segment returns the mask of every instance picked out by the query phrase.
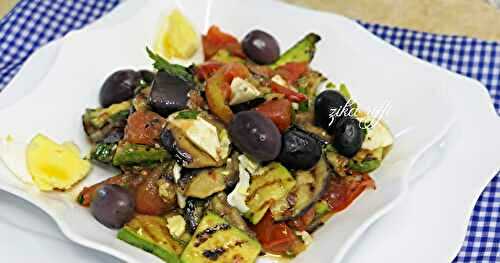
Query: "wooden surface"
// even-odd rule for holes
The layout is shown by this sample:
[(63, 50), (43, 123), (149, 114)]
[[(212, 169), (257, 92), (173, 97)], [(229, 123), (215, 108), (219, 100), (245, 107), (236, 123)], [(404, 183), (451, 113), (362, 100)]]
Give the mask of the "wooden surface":
[(4, 16), (19, 0), (0, 0), (0, 18)]
[(287, 2), (319, 10), (330, 11), (367, 22), (373, 22), (388, 25), (398, 26), (428, 32), (455, 35), (460, 35), (490, 40), (500, 40), (500, 11), (483, 0), (283, 0)]
[[(282, 0), (286, 2), (324, 11), (330, 11), (367, 22), (372, 22), (408, 28), (422, 31), (455, 35), (461, 35), (483, 39), (500, 41), (500, 11), (491, 6), (484, 0)], [(0, 18), (11, 9), (18, 0), (0, 0)]]

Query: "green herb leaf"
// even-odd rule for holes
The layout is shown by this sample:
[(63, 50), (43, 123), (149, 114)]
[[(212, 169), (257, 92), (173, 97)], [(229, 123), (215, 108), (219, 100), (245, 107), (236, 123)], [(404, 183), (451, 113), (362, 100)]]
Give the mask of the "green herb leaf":
[(166, 72), (171, 75), (178, 77), (183, 80), (189, 82), (194, 82), (193, 76), (189, 69), (183, 66), (175, 64), (172, 64), (167, 61), (159, 55), (153, 52), (147, 47), (146, 46), (146, 50), (150, 58), (154, 60), (153, 66), (159, 71), (163, 71)]
[(196, 119), (198, 115), (200, 112), (195, 110), (191, 110), (189, 111), (182, 111), (178, 113), (175, 117), (175, 119)]

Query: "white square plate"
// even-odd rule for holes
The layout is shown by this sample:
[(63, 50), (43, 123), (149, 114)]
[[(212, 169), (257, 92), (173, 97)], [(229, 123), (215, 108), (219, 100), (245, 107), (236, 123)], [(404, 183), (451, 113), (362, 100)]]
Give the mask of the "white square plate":
[[(273, 32), (284, 49), (308, 32), (313, 31), (319, 33), (323, 38), (312, 66), (323, 72), (334, 82), (346, 82), (361, 105), (367, 107), (375, 107), (388, 101), (392, 103), (392, 110), (385, 118), (398, 138), (394, 150), (380, 171), (374, 175), (378, 186), (377, 191), (367, 192), (345, 212), (338, 215), (315, 235), (315, 243), (295, 260), (299, 263), (314, 258), (316, 262), (339, 261), (355, 239), (377, 218), (389, 210), (406, 191), (408, 170), (422, 152), (445, 133), (452, 121), (453, 109), (447, 97), (447, 86), (462, 78), (420, 61), (382, 42), (351, 21), (337, 16), (302, 10), (272, 2), (255, 1), (251, 3), (240, 1), (228, 2), (216, 1), (212, 2), (184, 1), (179, 6), (202, 32), (211, 24), (217, 24), (224, 30), (240, 37), (253, 28), (260, 28)], [(57, 59), (50, 71), (37, 88), (27, 96), (0, 111), (1, 126), (0, 135), (12, 134), (19, 138), (29, 138), (39, 131), (60, 141), (73, 140), (84, 150), (89, 149), (79, 122), (84, 108), (96, 106), (99, 87), (104, 78), (112, 71), (121, 68), (149, 68), (150, 63), (143, 48), (150, 44), (161, 16), (177, 4), (151, 1), (128, 21), (109, 28), (86, 30), (71, 34), (62, 43)], [(32, 202), (50, 214), (69, 238), (81, 244), (104, 251), (130, 262), (141, 262), (158, 259), (115, 239), (115, 233), (98, 224), (85, 209), (79, 207), (74, 201), (74, 197), (83, 184), (87, 185), (102, 179), (104, 171), (97, 169), (73, 192), (65, 194), (43, 194), (28, 186), (17, 183), (4, 168), (0, 166), (2, 188)], [(296, 21), (291, 29), (290, 16)]]

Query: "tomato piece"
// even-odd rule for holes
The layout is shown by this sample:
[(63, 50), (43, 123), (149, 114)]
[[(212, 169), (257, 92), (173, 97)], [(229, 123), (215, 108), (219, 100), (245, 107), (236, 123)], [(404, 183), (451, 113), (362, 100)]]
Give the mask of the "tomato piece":
[(282, 86), (279, 84), (273, 81), (271, 81), (271, 85), (270, 85), (273, 92), (280, 93), (284, 95), (287, 99), (293, 102), (301, 102), (306, 100), (308, 98), (303, 94), (295, 91), (286, 87)]
[(263, 114), (267, 117), (271, 119), (273, 122), (279, 129), (282, 133), (289, 127), (291, 123), (292, 113), (292, 109), (291, 102), (286, 99), (278, 99), (274, 100), (270, 100), (258, 106), (255, 110)]
[(316, 214), (314, 207), (311, 207), (301, 216), (293, 220), (289, 221), (289, 225), (293, 228), (299, 231), (305, 231), (315, 218)]
[(169, 207), (162, 199), (159, 194), (159, 188), (157, 184), (157, 180), (154, 176), (150, 176), (141, 184), (140, 184), (135, 193), (135, 199), (136, 207), (135, 205), (136, 212), (143, 214), (152, 215), (161, 215), (168, 211)]
[(130, 115), (127, 121), (127, 125), (125, 129), (125, 140), (131, 143), (136, 144), (154, 145), (161, 133), (163, 127), (165, 123), (165, 119), (158, 114), (150, 111), (137, 111)]
[(342, 177), (338, 176), (333, 177), (329, 184), (327, 189), (325, 193), (321, 199), (326, 201), (332, 213), (341, 211), (349, 206), (365, 189), (370, 188), (375, 188), (375, 183), (371, 177), (367, 174), (357, 174), (355, 175)]
[(240, 63), (235, 62), (233, 63), (229, 63), (224, 66), (224, 78), (227, 83), (231, 83), (234, 78), (239, 77), (243, 79), (248, 78), (250, 75), (248, 68), (244, 65)]
[(206, 35), (203, 35), (202, 38), (203, 49), (204, 49), (205, 60), (208, 60), (220, 50), (224, 49), (228, 51), (233, 55), (238, 57), (245, 58), (245, 55), (239, 42), (235, 37), (229, 34), (222, 32), (218, 27), (213, 25), (209, 29)]
[(309, 67), (308, 68), (308, 63), (304, 62), (291, 62), (281, 66), (276, 69), (276, 73), (281, 76), (290, 83), (294, 82), (299, 78), (306, 72), (308, 71)]
[(109, 178), (105, 180), (95, 184), (89, 187), (84, 187), (78, 196), (77, 201), (83, 206), (88, 207), (91, 203), (95, 195), (97, 189), (101, 186), (107, 184), (114, 184), (126, 187), (129, 191), (134, 192), (138, 185), (142, 183), (143, 177), (132, 174), (124, 173), (126, 174), (120, 174)]
[(274, 222), (270, 211), (269, 210), (258, 224), (254, 226), (254, 230), (260, 243), (265, 251), (269, 253), (281, 255), (288, 255), (292, 251), (294, 251), (294, 246), (296, 246), (297, 242), (301, 242), (295, 234), (294, 234), (292, 229), (283, 222), (279, 223)]
[(84, 206), (89, 206), (93, 199), (95, 195), (96, 190), (101, 186), (105, 184), (112, 184), (123, 185), (126, 180), (127, 176), (122, 174), (121, 174), (109, 178), (101, 182), (95, 184), (89, 187), (84, 187), (77, 198), (79, 203)]
[(205, 80), (212, 76), (215, 72), (223, 66), (223, 63), (216, 61), (207, 61), (203, 63), (197, 66), (196, 65), (195, 73), (198, 79), (201, 81)]

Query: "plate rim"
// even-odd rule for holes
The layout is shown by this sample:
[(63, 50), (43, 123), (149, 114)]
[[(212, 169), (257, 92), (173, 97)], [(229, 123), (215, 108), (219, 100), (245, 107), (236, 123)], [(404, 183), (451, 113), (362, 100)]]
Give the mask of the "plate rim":
[[(64, 234), (70, 239), (87, 247), (93, 248), (104, 252), (109, 253), (110, 247), (104, 246), (101, 248), (100, 244), (73, 234), (64, 222), (59, 222), (62, 221), (49, 210), (51, 209), (46, 209), (43, 204), (41, 204), (21, 190), (15, 189), (9, 189), (2, 184), (0, 184), (0, 189), (4, 190), (20, 197), (28, 201), (37, 207), (41, 208), (46, 213), (53, 219)], [(372, 215), (360, 226), (357, 229), (358, 234), (353, 234), (347, 243), (352, 243), (376, 220), (388, 212), (401, 201), (408, 190), (408, 184), (405, 183), (404, 191), (401, 192), (396, 199), (389, 203)], [(326, 14), (337, 16), (352, 26), (353, 25), (357, 28), (369, 33), (365, 35), (372, 35), (372, 39), (391, 47), (401, 54), (416, 60), (429, 66), (429, 65), (442, 70), (442, 68), (412, 56), (409, 54), (391, 45), (372, 34), (357, 23), (346, 18), (330, 13)], [(418, 159), (424, 153), (438, 141), (445, 136), (452, 123), (449, 123), (446, 130), (442, 131), (441, 135), (436, 137), (433, 141), (428, 143), (418, 154), (414, 155), (414, 159), (409, 167), (411, 168)], [(346, 247), (342, 255), (338, 260), (340, 260), (350, 247), (352, 244), (344, 245)], [(453, 75), (463, 77), (462, 76), (447, 70), (443, 70)], [(492, 104), (490, 104), (490, 111), (496, 115)], [(473, 80), (479, 85), (485, 90), (484, 86), (480, 82)], [(117, 254), (123, 254), (119, 251), (110, 254), (117, 256)], [(98, 27), (86, 30), (102, 30), (102, 28), (96, 28)], [(120, 255), (119, 258), (125, 259), (127, 255)], [(78, 31), (71, 34), (73, 34), (85, 32), (80, 30)], [(43, 48), (36, 51), (37, 53), (42, 52)], [(64, 38), (61, 40), (64, 45)], [(321, 11), (312, 11), (316, 13)], [(294, 6), (293, 6), (293, 8), (299, 8)], [(6, 88), (10, 86), (9, 84)]]

